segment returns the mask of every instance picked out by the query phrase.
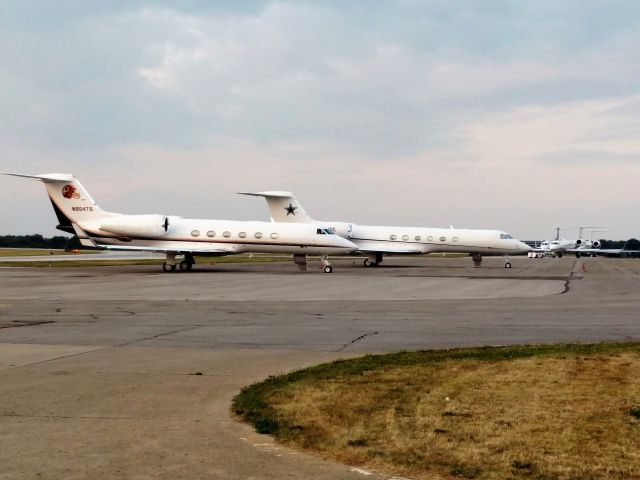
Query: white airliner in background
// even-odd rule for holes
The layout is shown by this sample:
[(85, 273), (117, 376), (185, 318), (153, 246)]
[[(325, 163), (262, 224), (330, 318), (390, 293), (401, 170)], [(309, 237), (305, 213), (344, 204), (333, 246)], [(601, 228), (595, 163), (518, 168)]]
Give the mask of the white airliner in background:
[(190, 271), (195, 262), (194, 254), (201, 256), (220, 256), (247, 252), (258, 253), (280, 253), (293, 254), (295, 262), (302, 267), (306, 265), (306, 255), (320, 255), (325, 273), (331, 273), (332, 267), (327, 256), (331, 254), (344, 254), (358, 249), (355, 244), (335, 234), (326, 227), (317, 223), (300, 224), (246, 221), (191, 219), (157, 214), (145, 215), (127, 215), (104, 211), (99, 207), (76, 178), (70, 174), (25, 175), (6, 173), (6, 175), (35, 179), (43, 181), (59, 222), (58, 229), (77, 235), (83, 245), (106, 249), (164, 252), (167, 257), (162, 269), (169, 271), (176, 271), (176, 256), (181, 255), (185, 258), (178, 263), (181, 271)]
[[(384, 254), (419, 254), (449, 252), (470, 254), (476, 266), (481, 266), (482, 255), (502, 255), (506, 257), (505, 268), (512, 268), (508, 255), (528, 253), (532, 248), (501, 231), (469, 229), (389, 226), (370, 226), (344, 222), (328, 221), (320, 223), (328, 226), (340, 236), (356, 244), (359, 252), (367, 257), (364, 261), (364, 266), (375, 266), (382, 262)], [(316, 222), (306, 212), (291, 192), (270, 191), (266, 192), (239, 192), (244, 195), (265, 197), (273, 222), (310, 223)]]

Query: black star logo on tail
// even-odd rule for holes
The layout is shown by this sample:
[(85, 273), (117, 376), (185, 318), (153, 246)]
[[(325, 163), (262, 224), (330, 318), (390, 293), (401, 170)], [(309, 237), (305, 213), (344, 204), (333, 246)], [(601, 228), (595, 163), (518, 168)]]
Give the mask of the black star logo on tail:
[(295, 210), (299, 207), (294, 207), (290, 201), (290, 203), (288, 207), (284, 207), (287, 212), (287, 216), (291, 214), (295, 216)]

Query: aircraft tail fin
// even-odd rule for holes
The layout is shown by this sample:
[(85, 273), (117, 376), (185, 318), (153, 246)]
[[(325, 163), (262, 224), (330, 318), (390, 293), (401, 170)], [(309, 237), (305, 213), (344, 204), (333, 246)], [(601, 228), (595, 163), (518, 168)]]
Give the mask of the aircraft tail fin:
[(306, 212), (302, 206), (291, 192), (275, 191), (269, 191), (265, 192), (238, 192), (239, 194), (251, 196), (256, 196), (265, 198), (268, 207), (271, 220), (275, 222), (296, 223), (309, 223), (314, 221)]
[(57, 173), (38, 175), (29, 175), (1, 172), (7, 175), (38, 180), (42, 181), (50, 199), (59, 222), (58, 229), (73, 234), (77, 233), (73, 224), (82, 224), (88, 222), (97, 221), (107, 216), (118, 215), (113, 213), (104, 211), (100, 208), (73, 174)]

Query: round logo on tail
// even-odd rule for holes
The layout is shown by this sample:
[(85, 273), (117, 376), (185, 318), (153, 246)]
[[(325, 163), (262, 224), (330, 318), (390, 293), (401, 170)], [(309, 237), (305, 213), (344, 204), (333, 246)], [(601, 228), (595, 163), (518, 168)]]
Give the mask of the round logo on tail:
[(70, 184), (66, 184), (62, 189), (62, 194), (65, 198), (69, 199), (74, 198), (79, 198), (79, 195), (80, 194), (76, 193), (76, 188), (72, 185)]

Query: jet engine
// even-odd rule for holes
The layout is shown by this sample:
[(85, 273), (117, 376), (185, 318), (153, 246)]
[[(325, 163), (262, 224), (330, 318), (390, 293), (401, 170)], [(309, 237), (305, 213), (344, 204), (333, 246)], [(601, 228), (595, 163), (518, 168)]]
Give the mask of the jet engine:
[(595, 248), (600, 248), (601, 244), (598, 240), (594, 240), (592, 243), (592, 247)]
[(577, 239), (579, 240), (576, 240), (576, 246), (583, 246), (585, 243), (585, 241), (581, 239)]
[(341, 222), (331, 222), (328, 226), (329, 229), (339, 236), (345, 238), (351, 238), (352, 234), (352, 224)]
[(161, 215), (123, 215), (104, 219), (100, 227), (101, 230), (128, 237), (156, 237), (164, 235), (169, 229), (170, 225), (170, 221), (169, 217)]

